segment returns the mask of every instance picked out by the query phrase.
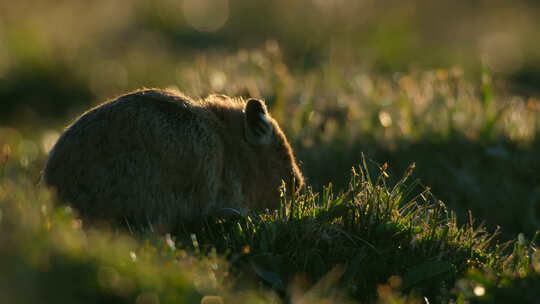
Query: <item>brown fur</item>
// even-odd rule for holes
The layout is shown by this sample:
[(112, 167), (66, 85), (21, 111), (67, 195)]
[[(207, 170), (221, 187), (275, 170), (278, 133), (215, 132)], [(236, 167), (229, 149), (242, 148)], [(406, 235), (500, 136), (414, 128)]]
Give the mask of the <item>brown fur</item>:
[(213, 95), (202, 101), (195, 101), (174, 92), (152, 89), (134, 92), (105, 103), (83, 114), (65, 130), (52, 150), (43, 171), (44, 182), (57, 189), (61, 199), (69, 203), (81, 212), (82, 216), (92, 219), (126, 220), (135, 225), (157, 224), (167, 228), (179, 222), (193, 220), (216, 212), (224, 208), (275, 208), (279, 206), (279, 188), (283, 179), (290, 186), (294, 178), (299, 186), (303, 185), (303, 178), (286, 138), (275, 120), (270, 117), (263, 102), (254, 100), (246, 101), (221, 95)]

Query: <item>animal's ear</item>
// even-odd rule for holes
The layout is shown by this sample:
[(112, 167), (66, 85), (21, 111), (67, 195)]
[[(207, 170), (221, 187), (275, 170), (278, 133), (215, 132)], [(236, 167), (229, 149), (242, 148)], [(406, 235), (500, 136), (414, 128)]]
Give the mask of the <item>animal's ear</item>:
[(257, 146), (264, 146), (272, 143), (273, 135), (273, 126), (269, 119), (268, 113), (265, 105), (263, 101), (255, 99), (249, 99), (246, 104), (245, 109), (245, 132), (246, 140), (251, 144)]

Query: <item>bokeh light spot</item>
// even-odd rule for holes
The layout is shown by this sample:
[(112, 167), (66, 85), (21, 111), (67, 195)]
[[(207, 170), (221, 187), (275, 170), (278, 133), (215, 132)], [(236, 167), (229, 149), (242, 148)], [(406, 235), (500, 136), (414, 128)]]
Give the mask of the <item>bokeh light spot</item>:
[(479, 285), (475, 287), (473, 291), (475, 295), (481, 297), (479, 296), (484, 296), (485, 294), (485, 288), (482, 286)]
[(388, 280), (389, 284), (392, 289), (399, 289), (402, 285), (402, 278), (399, 276), (393, 275), (395, 276), (391, 276)]
[(42, 134), (42, 138), (41, 142), (42, 144), (42, 148), (45, 153), (49, 153), (57, 141), (60, 135), (58, 132), (51, 130), (47, 130)]
[(214, 71), (210, 76), (210, 82), (211, 86), (214, 91), (221, 91), (224, 89), (227, 79), (227, 78), (226, 74), (221, 71)]
[(165, 237), (166, 244), (168, 245), (171, 250), (176, 250), (175, 243), (173, 239), (171, 237), (170, 233), (167, 233)]
[(229, 5), (228, 0), (184, 0), (183, 11), (187, 23), (198, 31), (207, 32), (214, 32), (224, 26), (229, 17)]
[(9, 159), (11, 155), (11, 147), (7, 143), (3, 145), (0, 155), (0, 164), (6, 164)]
[(94, 93), (98, 95), (103, 94), (110, 94), (118, 90), (125, 89), (128, 84), (128, 73), (126, 69), (123, 65), (118, 62), (114, 61), (101, 61), (93, 66), (91, 73), (90, 85), (91, 89)]
[(379, 120), (382, 126), (386, 128), (391, 126), (392, 124), (392, 120), (391, 116), (388, 112), (382, 111), (380, 111), (378, 116), (379, 118)]
[(19, 143), (18, 148), (18, 152), (20, 156), (21, 164), (21, 165), (26, 166), (37, 158), (39, 151), (38, 147), (37, 146), (33, 141), (28, 140), (24, 140)]

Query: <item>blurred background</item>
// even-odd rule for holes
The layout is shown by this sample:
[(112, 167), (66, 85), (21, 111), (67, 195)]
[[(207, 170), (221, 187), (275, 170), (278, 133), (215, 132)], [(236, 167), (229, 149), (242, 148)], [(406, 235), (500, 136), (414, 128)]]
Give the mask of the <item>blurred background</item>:
[(264, 98), (294, 146), (309, 184), (317, 191), (330, 182), (337, 189), (345, 189), (352, 165), (359, 165), (364, 152), (375, 175), (383, 163), (388, 162), (392, 180), (398, 179), (412, 162), (416, 163), (415, 176), (466, 222), (469, 208), (475, 218), (485, 220), (489, 230), (501, 225), (504, 237), (523, 232), (530, 236), (540, 225), (540, 139), (540, 4), (534, 0), (416, 1), (279, 0), (267, 1), (230, 0), (124, 0), (68, 1), (21, 0), (0, 2), (0, 148), (3, 157), (16, 160), (4, 166), (4, 173), (20, 166), (35, 176), (36, 183), (47, 154), (65, 125), (87, 108), (129, 91), (144, 87), (172, 88), (194, 97), (204, 97), (211, 93)]

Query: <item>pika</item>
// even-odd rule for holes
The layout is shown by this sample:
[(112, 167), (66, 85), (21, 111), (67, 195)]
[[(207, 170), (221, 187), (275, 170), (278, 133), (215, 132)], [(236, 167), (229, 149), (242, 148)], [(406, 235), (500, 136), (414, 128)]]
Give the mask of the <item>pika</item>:
[(50, 152), (42, 173), (44, 183), (56, 189), (60, 199), (77, 209), (82, 217), (88, 219), (123, 221), (142, 227), (151, 223), (169, 229), (179, 223), (214, 214), (223, 208), (276, 209), (280, 203), (280, 187), (284, 181), (288, 187), (302, 188), (304, 181), (303, 176), (297, 165), (292, 149), (278, 124), (270, 115), (264, 102), (257, 99), (232, 98), (224, 95), (213, 95), (201, 100), (194, 100), (177, 92), (155, 89), (146, 89), (127, 94), (106, 102), (84, 113), (66, 128)]

